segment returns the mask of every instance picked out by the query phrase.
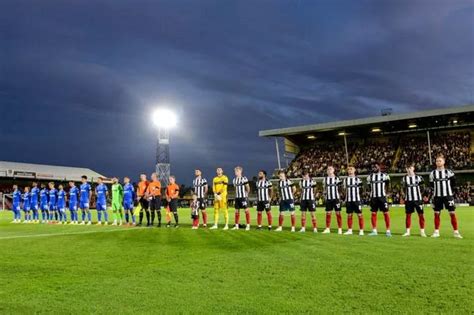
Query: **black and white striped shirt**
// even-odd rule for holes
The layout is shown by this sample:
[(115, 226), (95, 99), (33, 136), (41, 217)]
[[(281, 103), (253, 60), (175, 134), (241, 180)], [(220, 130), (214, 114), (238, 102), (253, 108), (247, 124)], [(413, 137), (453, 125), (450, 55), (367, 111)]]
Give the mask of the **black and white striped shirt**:
[(249, 182), (247, 178), (244, 176), (240, 176), (242, 177), (237, 177), (233, 179), (233, 184), (235, 188), (236, 194), (235, 198), (247, 198), (248, 196), (246, 186)]
[(272, 186), (272, 183), (269, 181), (265, 179), (266, 180), (258, 180), (257, 185), (256, 183), (257, 191), (257, 197), (259, 202), (266, 202), (270, 201), (270, 190)]
[(337, 200), (340, 198), (339, 194), (339, 190), (338, 186), (341, 184), (341, 180), (337, 177), (325, 177), (323, 181), (323, 184), (325, 191), (326, 200)]
[(315, 200), (314, 191), (314, 187), (316, 186), (316, 182), (312, 179), (306, 180), (302, 179), (300, 183), (301, 191), (301, 200), (308, 200), (313, 201)]
[(367, 181), (370, 186), (371, 190), (371, 198), (376, 198), (385, 197), (386, 195), (385, 188), (386, 190), (386, 184), (389, 180), (390, 182), (390, 177), (386, 173), (378, 172), (379, 173), (374, 173), (370, 175), (367, 177)]
[(402, 181), (405, 188), (405, 195), (406, 201), (421, 201), (422, 197), (420, 187), (423, 182), (423, 178), (422, 177), (417, 175), (411, 176), (407, 175), (403, 177)]
[(360, 188), (362, 185), (362, 181), (359, 177), (353, 176), (348, 176), (348, 177), (344, 179), (344, 186), (346, 190), (346, 201), (349, 202), (359, 202), (361, 201), (360, 194)]
[(434, 188), (433, 197), (453, 197), (453, 189), (451, 181), (453, 180), (455, 175), (453, 171), (446, 169), (441, 170), (435, 170), (431, 172), (430, 177), (430, 181)]
[(207, 180), (201, 177), (197, 177), (193, 180), (193, 184), (194, 192), (197, 196), (199, 198), (205, 198), (205, 192), (208, 185)]
[(284, 180), (279, 180), (280, 199), (283, 200), (294, 200), (292, 188), (293, 187), (293, 183), (288, 179)]

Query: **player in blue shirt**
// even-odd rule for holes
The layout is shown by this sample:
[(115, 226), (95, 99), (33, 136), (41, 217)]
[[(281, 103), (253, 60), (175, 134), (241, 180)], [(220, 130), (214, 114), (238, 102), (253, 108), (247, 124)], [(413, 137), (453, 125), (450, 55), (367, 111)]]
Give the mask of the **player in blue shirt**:
[(79, 190), (75, 185), (74, 181), (70, 181), (69, 184), (70, 187), (69, 192), (69, 207), (71, 219), (71, 223), (69, 224), (78, 224), (78, 216), (77, 212), (78, 204), (78, 196)]
[(13, 193), (12, 208), (13, 214), (14, 214), (12, 223), (20, 223), (21, 219), (21, 214), (20, 210), (21, 204), (22, 194), (21, 196), (21, 191), (19, 190), (17, 185), (13, 185)]
[(131, 217), (133, 226), (134, 225), (136, 225), (136, 218), (133, 211), (134, 207), (135, 193), (133, 185), (130, 182), (130, 178), (126, 177), (124, 178), (123, 195), (123, 206), (125, 214), (125, 219), (127, 224), (130, 225), (130, 215)]
[(49, 217), (48, 197), (48, 191), (45, 184), (41, 184), (40, 197), (40, 206), (42, 219), (42, 223), (48, 223)]
[(48, 184), (49, 189), (48, 193), (49, 201), (48, 205), (49, 213), (49, 221), (50, 223), (54, 223), (58, 220), (57, 205), (57, 189), (56, 191), (53, 181)]
[(107, 197), (108, 191), (107, 186), (103, 183), (103, 179), (99, 177), (98, 180), (98, 184), (95, 190), (96, 196), (96, 207), (98, 219), (97, 225), (101, 225), (102, 223), (102, 213), (104, 214), (104, 218), (105, 220), (104, 225), (108, 225), (107, 201)]
[(35, 223), (39, 223), (39, 212), (38, 214), (39, 206), (39, 190), (38, 186), (36, 182), (32, 182), (32, 187), (30, 193), (30, 206), (32, 211), (33, 221)]
[(57, 206), (60, 224), (67, 224), (66, 204), (66, 193), (62, 184), (61, 183), (58, 187), (57, 198)]
[(22, 208), (24, 212), (24, 219), (23, 223), (31, 223), (31, 216), (30, 197), (30, 189), (29, 187), (25, 187), (24, 190), (24, 192), (22, 196)]
[(82, 219), (81, 225), (85, 225), (86, 213), (88, 221), (87, 225), (91, 225), (92, 220), (91, 213), (89, 208), (91, 196), (92, 196), (91, 187), (87, 180), (87, 176), (83, 175), (81, 178), (82, 185), (81, 183), (80, 188), (80, 202), (79, 206), (81, 210), (82, 214), (81, 213)]

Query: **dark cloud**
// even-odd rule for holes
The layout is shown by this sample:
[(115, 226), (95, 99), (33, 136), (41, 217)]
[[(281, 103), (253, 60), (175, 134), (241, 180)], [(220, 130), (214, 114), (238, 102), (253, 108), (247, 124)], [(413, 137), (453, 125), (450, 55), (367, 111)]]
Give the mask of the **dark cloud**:
[(108, 175), (133, 175), (153, 169), (156, 133), (149, 120), (149, 113), (158, 104), (171, 104), (181, 115), (180, 127), (172, 135), (173, 172), (188, 182), (195, 166), (203, 167), (210, 178), (216, 164), (229, 170), (238, 163), (253, 174), (258, 168), (275, 168), (274, 142), (257, 137), (258, 130), (302, 124), (377, 115), (383, 107), (393, 107), (396, 113), (471, 103), (474, 83), (474, 6), (472, 1), (342, 1), (183, 1), (37, 1), (15, 0), (0, 3), (0, 133), (0, 159), (83, 166), (89, 167)]

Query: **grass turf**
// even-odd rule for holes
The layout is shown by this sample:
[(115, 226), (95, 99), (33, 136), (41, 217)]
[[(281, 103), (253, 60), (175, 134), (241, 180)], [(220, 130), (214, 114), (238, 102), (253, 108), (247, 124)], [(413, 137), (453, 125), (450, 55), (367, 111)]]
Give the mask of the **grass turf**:
[[(10, 224), (11, 212), (0, 212), (0, 313), (203, 313), (450, 313), (465, 314), (473, 312), (474, 245), (474, 208), (457, 209), (463, 240), (453, 239), (447, 211), (442, 214), (441, 239), (422, 238), (418, 236), (417, 216), (413, 215), (412, 238), (401, 238), (404, 228), (404, 212), (402, 208), (391, 209), (393, 239), (384, 236), (370, 237), (291, 233), (287, 230), (281, 233), (261, 231), (190, 230), (189, 209), (179, 210), (183, 223), (179, 229), (137, 228)], [(431, 209), (426, 209), (427, 232), (431, 234), (433, 217)], [(324, 225), (324, 212), (318, 208), (318, 226)], [(370, 222), (369, 211), (364, 209), (367, 231)], [(252, 221), (255, 222), (256, 211), (252, 210)], [(380, 231), (384, 230), (380, 214)], [(359, 223), (354, 220), (355, 232)], [(284, 223), (289, 224), (289, 216)]]

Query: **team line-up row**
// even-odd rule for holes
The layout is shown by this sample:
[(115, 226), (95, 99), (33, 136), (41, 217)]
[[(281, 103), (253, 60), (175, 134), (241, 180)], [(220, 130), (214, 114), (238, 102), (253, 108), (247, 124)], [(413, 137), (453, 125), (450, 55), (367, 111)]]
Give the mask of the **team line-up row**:
[[(23, 194), (14, 184), (13, 201), (14, 223), (21, 223), (21, 209), (24, 213), (24, 223), (39, 223), (39, 211), (41, 211), (42, 223), (68, 223), (66, 209), (70, 210), (70, 224), (87, 224), (92, 224), (92, 216), (88, 206), (92, 196), (92, 190), (86, 176), (82, 176), (82, 183), (78, 189), (72, 181), (67, 194), (62, 185), (56, 189), (54, 183), (48, 183), (48, 190), (43, 183), (41, 190), (35, 182), (31, 189), (25, 186)], [(141, 226), (145, 215), (148, 226), (153, 226), (156, 217), (160, 228), (162, 219), (161, 210), (164, 203), (166, 211), (166, 222), (169, 227), (173, 217), (175, 227), (179, 227), (178, 206), (179, 188), (173, 175), (169, 179), (169, 184), (165, 189), (165, 198), (161, 197), (162, 189), (157, 174), (153, 172), (151, 181), (142, 173), (136, 191), (129, 178), (125, 176), (123, 186), (114, 177), (112, 187), (112, 197), (113, 225), (122, 225), (124, 219), (128, 225)], [(353, 235), (353, 214), (357, 214), (359, 226), (359, 235), (364, 235), (364, 223), (360, 193), (363, 182), (356, 174), (355, 167), (348, 165), (348, 176), (342, 180), (336, 176), (334, 167), (329, 166), (323, 184), (325, 192), (326, 224), (323, 234), (329, 234), (333, 210), (337, 218), (338, 234), (342, 234), (341, 202), (339, 192), (341, 185), (345, 190), (345, 200), (348, 230), (344, 234)], [(444, 167), (445, 161), (443, 155), (436, 158), (436, 169), (431, 172), (430, 177), (433, 201), (435, 231), (431, 237), (439, 237), (440, 213), (441, 209), (448, 209), (455, 238), (462, 238), (458, 230), (453, 193), (455, 188), (455, 174)], [(391, 236), (389, 208), (386, 198), (386, 185), (391, 180), (389, 176), (381, 171), (380, 166), (376, 163), (371, 174), (366, 179), (370, 188), (371, 230), (370, 236), (377, 236), (377, 212), (383, 212), (387, 236)], [(423, 204), (421, 190), (423, 178), (415, 174), (414, 165), (407, 165), (407, 173), (402, 179), (405, 197), (406, 223), (406, 232), (403, 236), (410, 236), (412, 214), (416, 211), (418, 215), (421, 236), (426, 237)], [(248, 198), (250, 190), (250, 183), (243, 173), (242, 167), (235, 167), (235, 177), (232, 183), (235, 189), (235, 230), (242, 228), (250, 231), (250, 212)], [(275, 231), (282, 231), (285, 212), (289, 212), (291, 217), (291, 231), (296, 232), (295, 199), (296, 186), (286, 175), (285, 171), (280, 171), (277, 186), (280, 197), (278, 225)], [(199, 211), (202, 215), (203, 227), (207, 227), (207, 207), (208, 183), (199, 170), (195, 170), (193, 185), (194, 192), (191, 204), (191, 216), (194, 230), (199, 227)], [(300, 209), (302, 213), (300, 232), (306, 232), (306, 213), (310, 213), (313, 231), (317, 233), (315, 194), (316, 181), (310, 178), (309, 172), (305, 171), (299, 185), (301, 189)], [(268, 229), (272, 229), (273, 220), (270, 203), (273, 195), (273, 186), (265, 171), (260, 171), (256, 182), (257, 196), (257, 229), (262, 229), (263, 211), (267, 214)], [(228, 177), (224, 173), (222, 168), (218, 168), (212, 183), (214, 195), (214, 225), (209, 229), (218, 229), (219, 213), (223, 213), (225, 221), (224, 230), (229, 229), (229, 220), (227, 200)], [(95, 189), (98, 224), (108, 224), (107, 202), (108, 190), (102, 179), (98, 179), (98, 184)], [(245, 213), (246, 225), (240, 225), (240, 213), (243, 209)], [(78, 213), (79, 208), (82, 216), (80, 223)]]

